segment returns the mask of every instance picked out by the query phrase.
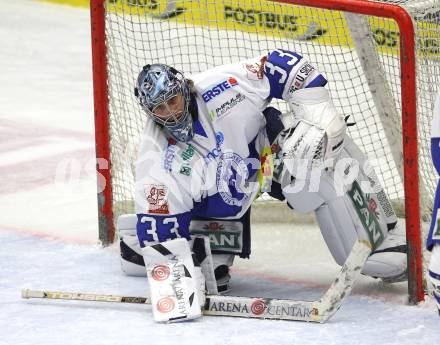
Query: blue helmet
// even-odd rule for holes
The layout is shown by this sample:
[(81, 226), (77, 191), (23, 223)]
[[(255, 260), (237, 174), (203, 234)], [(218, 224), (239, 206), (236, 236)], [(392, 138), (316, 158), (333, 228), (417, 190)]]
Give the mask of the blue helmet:
[[(190, 88), (188, 82), (184, 77), (182, 73), (171, 67), (164, 64), (154, 64), (144, 66), (138, 77), (135, 89), (135, 95), (138, 101), (144, 110), (154, 121), (162, 126), (178, 141), (187, 142), (193, 137), (193, 121), (189, 110), (190, 102)], [(182, 95), (184, 100), (183, 114), (170, 112), (168, 118), (159, 117), (154, 111), (158, 106), (167, 102), (177, 95)]]

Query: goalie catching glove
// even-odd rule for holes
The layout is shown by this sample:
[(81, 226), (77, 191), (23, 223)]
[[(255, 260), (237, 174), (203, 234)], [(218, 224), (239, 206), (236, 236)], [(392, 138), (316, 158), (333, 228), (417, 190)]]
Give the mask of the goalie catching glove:
[(330, 98), (328, 91), (322, 87), (317, 87), (313, 88), (301, 89), (293, 93), (288, 102), (293, 116), (284, 117), (283, 122), (286, 129), (283, 134), (285, 140), (282, 144), (283, 156), (285, 162), (287, 162), (286, 167), (293, 176), (295, 172), (295, 165), (302, 160), (306, 160), (312, 163), (321, 163), (327, 159), (337, 158), (343, 147), (346, 130), (346, 123), (343, 116), (339, 114)]

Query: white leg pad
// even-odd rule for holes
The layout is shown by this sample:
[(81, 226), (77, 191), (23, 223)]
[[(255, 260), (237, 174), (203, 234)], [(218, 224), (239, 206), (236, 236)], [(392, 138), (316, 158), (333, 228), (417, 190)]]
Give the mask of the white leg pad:
[[(283, 189), (284, 195), (291, 206), (301, 212), (310, 212), (314, 210), (324, 239), (336, 262), (340, 265), (344, 263), (353, 245), (357, 239), (366, 240), (376, 245), (375, 251), (368, 259), (361, 273), (375, 277), (386, 278), (391, 282), (393, 278), (400, 276), (405, 277), (407, 260), (406, 253), (396, 250), (405, 246), (406, 240), (403, 231), (395, 224), (397, 219), (383, 191), (370, 167), (367, 175), (362, 168), (354, 177), (356, 182), (343, 184), (335, 182), (335, 176), (353, 173), (353, 166), (351, 165), (347, 168), (343, 167), (338, 170), (322, 171), (320, 177), (318, 186), (311, 185), (309, 180), (305, 183), (297, 178), (290, 187)], [(351, 157), (361, 168), (365, 167), (365, 157), (352, 141), (348, 137), (341, 157), (349, 162)], [(366, 192), (362, 191), (363, 186), (372, 187)], [(304, 188), (297, 188), (297, 183), (303, 183)], [(392, 230), (388, 231), (388, 227), (393, 228)]]
[(138, 240), (136, 226), (137, 222), (137, 218), (136, 214), (126, 214), (118, 217), (117, 224), (117, 234), (119, 239), (120, 251), (120, 258), (121, 268), (124, 273), (129, 276), (146, 276), (146, 271), (144, 265), (141, 248)]
[(183, 321), (200, 317), (201, 315), (201, 305), (204, 299), (204, 287), (205, 283), (199, 266), (197, 270), (194, 266), (189, 244), (186, 239), (179, 238), (173, 240), (156, 244), (143, 248), (142, 251), (146, 267), (151, 294), (153, 317), (156, 322), (172, 322)]
[[(355, 210), (351, 201), (346, 196), (345, 200), (337, 199), (333, 200), (317, 209), (315, 213), (324, 238), (328, 247), (339, 266), (343, 264), (350, 251), (351, 246), (353, 245), (357, 238), (365, 238), (365, 232), (364, 227)], [(365, 264), (362, 273), (370, 276), (382, 278), (392, 278), (400, 276), (406, 272), (407, 259), (405, 252), (393, 251), (386, 251), (391, 248), (397, 248), (406, 244), (406, 239), (401, 228), (397, 226), (390, 231), (383, 234), (386, 236), (382, 243), (369, 258)], [(388, 231), (385, 227), (384, 231)], [(402, 276), (399, 280), (403, 279)]]
[(200, 265), (201, 271), (203, 274), (206, 284), (206, 289), (209, 294), (218, 294), (218, 290), (215, 276), (213, 255), (211, 253), (210, 242), (208, 236), (198, 235), (192, 235), (192, 251), (195, 258), (194, 262)]
[(384, 241), (372, 254), (367, 261), (362, 272), (363, 273), (370, 276), (381, 278), (386, 282), (399, 282), (407, 279), (407, 253), (401, 251), (395, 250), (402, 246), (406, 246), (406, 237), (404, 231), (405, 230), (397, 225), (395, 228), (389, 231)]
[[(315, 211), (316, 219), (320, 227), (321, 232), (325, 241), (335, 260), (339, 265), (343, 265), (351, 249), (358, 237), (353, 225), (350, 214), (345, 206), (344, 200), (336, 199), (332, 203), (323, 205)], [(336, 212), (339, 212), (338, 216), (334, 216)]]
[(218, 288), (218, 292), (222, 294), (230, 291), (229, 283), (231, 276), (229, 272), (230, 268), (233, 264), (235, 256), (234, 254), (213, 254), (213, 262), (216, 281), (216, 284)]
[(428, 270), (427, 275), (428, 288), (430, 294), (435, 300), (440, 317), (440, 245), (436, 244), (433, 249), (432, 252)]

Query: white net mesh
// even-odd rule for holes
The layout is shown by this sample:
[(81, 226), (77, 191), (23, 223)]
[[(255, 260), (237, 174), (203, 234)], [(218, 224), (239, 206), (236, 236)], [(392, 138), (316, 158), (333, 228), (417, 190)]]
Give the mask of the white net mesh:
[[(360, 41), (371, 44), (369, 55), (358, 58), (359, 48), (351, 37), (346, 16), (340, 12), (289, 5), (284, 5), (262, 0), (222, 1), (208, 0), (188, 1), (138, 0), (113, 0), (106, 3), (106, 35), (108, 51), (112, 174), (115, 216), (133, 211), (134, 177), (133, 168), (139, 136), (147, 119), (137, 104), (133, 94), (134, 84), (138, 73), (145, 64), (158, 62), (169, 64), (189, 75), (222, 64), (235, 62), (263, 54), (274, 48), (291, 49), (308, 58), (329, 80), (328, 87), (336, 106), (357, 125), (349, 128), (349, 133), (368, 156), (394, 205), (400, 208), (404, 197), (401, 175), (401, 123), (399, 33), (396, 23), (391, 20), (369, 17), (363, 19), (369, 36)], [(440, 77), (439, 48), (440, 44), (439, 9), (438, 1), (386, 1), (407, 7), (415, 19), (417, 51), (417, 87), (420, 177), (423, 187), (425, 200), (423, 214), (428, 214), (437, 179), (431, 163), (429, 145), (432, 108)], [(372, 92), (371, 84), (374, 73), (366, 72), (362, 59), (377, 60), (376, 81), (386, 92)], [(374, 93), (387, 98), (391, 113), (396, 114), (384, 120), (381, 116)], [(281, 102), (274, 105), (284, 112), (287, 107)], [(385, 81), (379, 82), (381, 74)]]

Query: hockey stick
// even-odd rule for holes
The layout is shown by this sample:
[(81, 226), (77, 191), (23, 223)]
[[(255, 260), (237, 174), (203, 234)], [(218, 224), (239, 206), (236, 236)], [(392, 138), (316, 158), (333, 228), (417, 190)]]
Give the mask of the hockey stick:
[[(371, 247), (369, 243), (358, 240), (354, 245), (340, 272), (330, 287), (318, 301), (299, 301), (288, 299), (241, 297), (214, 295), (207, 295), (205, 305), (203, 309), (203, 315), (222, 316), (241, 317), (313, 322), (323, 323), (336, 313), (346, 296), (348, 296), (364, 265), (371, 251)], [(43, 291), (22, 289), (22, 298), (37, 298), (71, 300), (92, 301), (124, 303), (151, 304), (150, 298), (82, 293), (63, 292), (57, 291)]]

